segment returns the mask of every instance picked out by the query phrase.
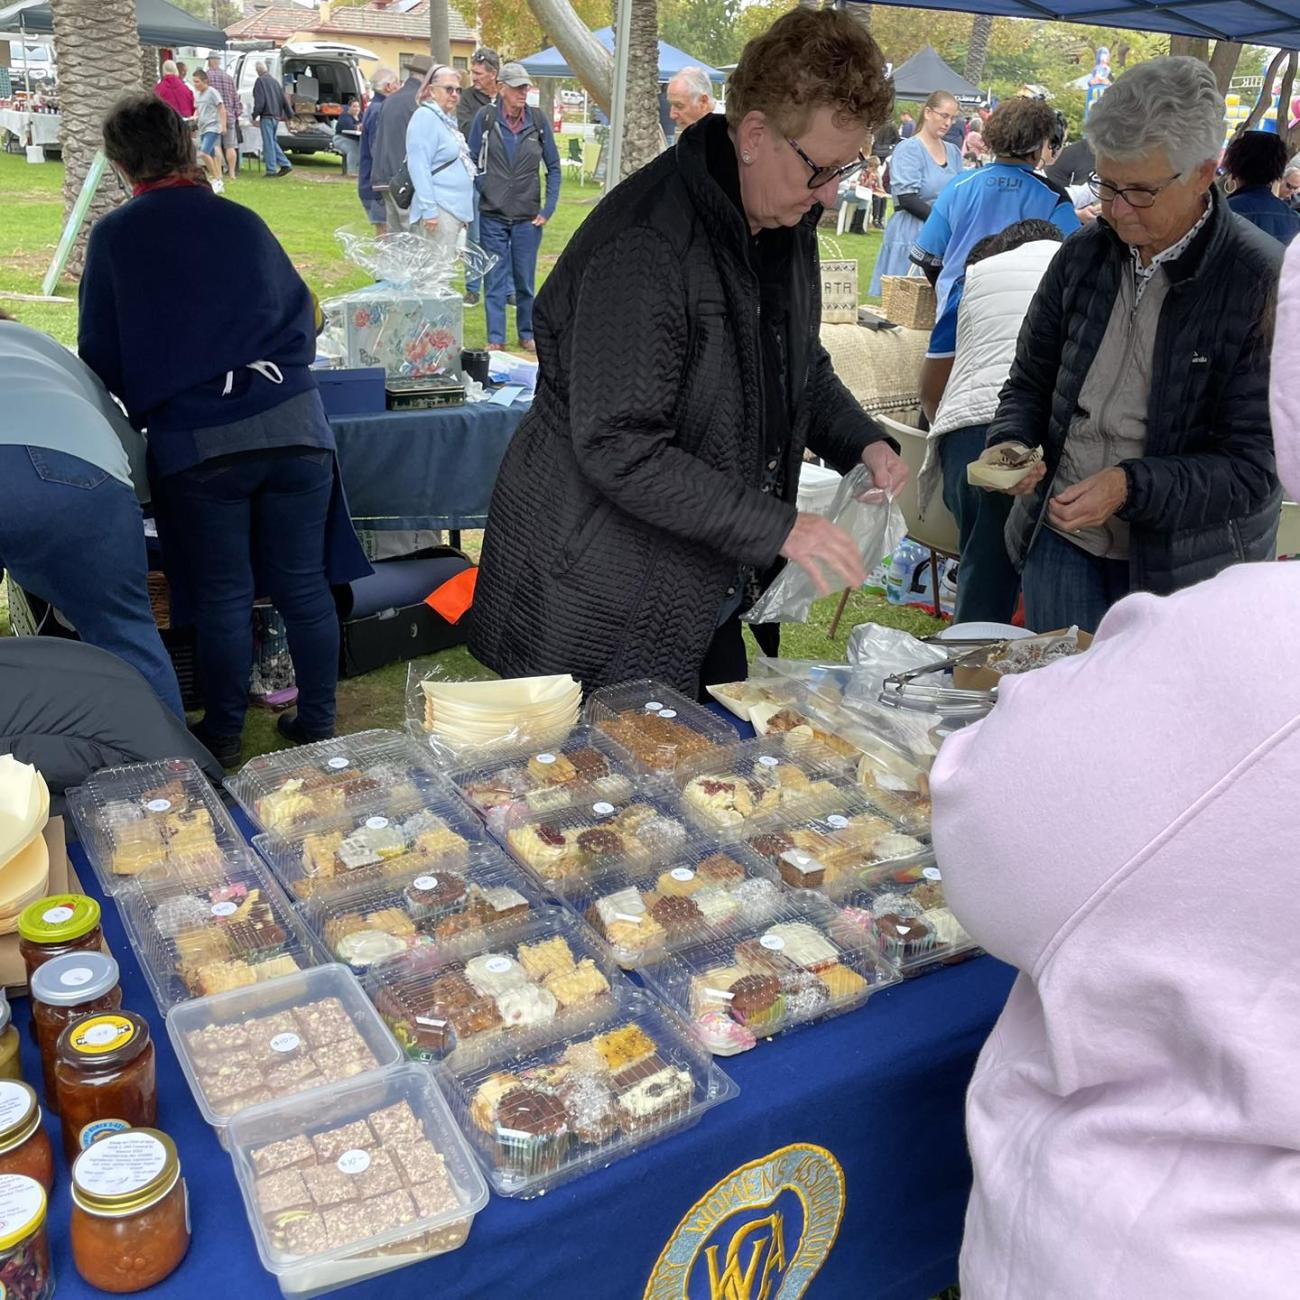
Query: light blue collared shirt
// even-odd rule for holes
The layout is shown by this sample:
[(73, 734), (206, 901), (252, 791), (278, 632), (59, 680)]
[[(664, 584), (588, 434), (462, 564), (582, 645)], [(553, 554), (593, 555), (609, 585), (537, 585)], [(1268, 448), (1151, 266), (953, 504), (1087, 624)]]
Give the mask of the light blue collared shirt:
[(468, 225), (473, 219), (473, 180), (469, 170), (461, 160), (463, 141), (454, 121), (436, 104), (425, 102), (414, 112), (407, 127), (406, 140), (407, 164), (415, 189), (408, 215), (410, 224), (429, 219), (438, 219), (442, 211)]

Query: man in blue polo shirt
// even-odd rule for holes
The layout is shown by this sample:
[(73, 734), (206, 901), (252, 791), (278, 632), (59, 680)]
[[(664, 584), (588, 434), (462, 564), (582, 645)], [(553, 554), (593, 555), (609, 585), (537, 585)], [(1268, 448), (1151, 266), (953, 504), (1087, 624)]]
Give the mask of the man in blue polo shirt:
[(942, 319), (950, 292), (963, 273), (969, 252), (976, 243), (1018, 221), (1034, 219), (1051, 221), (1067, 237), (1081, 226), (1067, 192), (1035, 170), (1043, 161), (1049, 161), (1054, 138), (1059, 130), (1056, 112), (1043, 101), (1018, 98), (1003, 103), (988, 119), (983, 133), (986, 146), (995, 159), (991, 165), (961, 174), (940, 193), (910, 255), (937, 288), (937, 314)]

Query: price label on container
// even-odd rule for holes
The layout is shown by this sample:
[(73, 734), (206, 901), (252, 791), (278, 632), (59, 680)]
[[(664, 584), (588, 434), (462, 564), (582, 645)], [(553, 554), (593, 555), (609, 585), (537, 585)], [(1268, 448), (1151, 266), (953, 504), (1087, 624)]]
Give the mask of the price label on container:
[(663, 708), (658, 711), (658, 717), (665, 719), (673, 719), (677, 717), (676, 711), (668, 708)]
[(221, 918), (227, 917), (233, 915), (238, 909), (238, 905), (232, 901), (227, 900), (213, 905), (211, 908), (212, 915)]
[(362, 1149), (353, 1149), (344, 1153), (337, 1161), (337, 1167), (340, 1172), (347, 1175), (358, 1175), (369, 1169), (371, 1162), (370, 1154)]
[(831, 815), (826, 820), (828, 825), (835, 829), (846, 829), (850, 824), (848, 819), (841, 815)]
[(424, 875), (416, 877), (412, 883), (417, 890), (428, 891), (433, 890), (437, 885), (437, 878), (429, 875)]
[(537, 761), (541, 764), (550, 766), (557, 761), (555, 754), (549, 753), (542, 753), (537, 755)]
[(94, 970), (84, 967), (76, 967), (63, 972), (60, 976), (60, 984), (67, 987), (74, 988), (82, 987), (94, 978)]
[(274, 1036), (270, 1041), (270, 1048), (277, 1053), (287, 1053), (295, 1051), (301, 1046), (301, 1037), (295, 1033), (288, 1032)]
[(927, 880), (936, 881), (941, 880), (941, 872), (937, 867), (929, 866), (922, 869), (922, 874)]
[(785, 946), (785, 942), (783, 938), (769, 934), (761, 937), (760, 942), (761, 946), (769, 950), (776, 952), (782, 951)]
[(146, 810), (152, 813), (159, 814), (164, 813), (170, 810), (172, 806), (171, 801), (163, 798), (159, 798), (148, 801), (145, 805)]
[(350, 760), (342, 756), (336, 756), (327, 760), (326, 765), (327, 769), (336, 771), (344, 769), (350, 766)]
[(695, 875), (694, 871), (685, 867), (673, 868), (670, 874), (674, 880), (685, 883), (694, 879)]
[(513, 963), (509, 958), (502, 956), (498, 956), (488, 959), (484, 964), (486, 970), (494, 974), (502, 974), (508, 972), (511, 968)]
[(602, 817), (611, 815), (615, 810), (613, 805), (607, 802), (602, 801), (593, 805), (593, 813)]
[(75, 914), (74, 909), (66, 906), (57, 906), (46, 911), (42, 917), (43, 921), (51, 925), (60, 925), (72, 920)]
[(657, 712), (661, 710), (665, 707), (661, 701), (648, 701), (644, 707), (646, 712)]
[(372, 816), (366, 820), (365, 824), (366, 828), (373, 830), (381, 830), (389, 827), (389, 820), (381, 816)]
[(761, 766), (772, 768), (779, 766), (779, 760), (774, 756), (768, 755), (764, 755), (759, 757), (758, 761)]

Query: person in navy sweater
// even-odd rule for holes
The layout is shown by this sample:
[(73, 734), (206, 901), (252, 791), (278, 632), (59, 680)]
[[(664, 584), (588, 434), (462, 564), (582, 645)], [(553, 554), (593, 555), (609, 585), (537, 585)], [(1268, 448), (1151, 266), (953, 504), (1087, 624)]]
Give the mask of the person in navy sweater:
[[(91, 231), (80, 293), (79, 354), (123, 404), (133, 426), (147, 430), (149, 475), (176, 620), (195, 624), (207, 711), (193, 731), (227, 767), (238, 761), (253, 653), (251, 611), (255, 596), (268, 595), (285, 620), (299, 691), (298, 715), (279, 719), (281, 734), (298, 743), (327, 738), (334, 730), (340, 628), (330, 587), (370, 571), (349, 521), (336, 466), (333, 436), (310, 368), (315, 355), (315, 306), (310, 292), (274, 236), (256, 213), (213, 194), (196, 162), (183, 120), (153, 95), (131, 93), (113, 105), (102, 128), (106, 156), (134, 192), (131, 201), (101, 218)], [(175, 287), (193, 274), (195, 246), (240, 248), (205, 295), (202, 311), (176, 311)]]
[(1275, 190), (1287, 171), (1288, 156), (1286, 146), (1279, 136), (1270, 132), (1251, 130), (1234, 137), (1225, 151), (1222, 166), (1231, 184), (1227, 207), (1286, 246), (1300, 231), (1300, 215), (1284, 200), (1278, 197)]

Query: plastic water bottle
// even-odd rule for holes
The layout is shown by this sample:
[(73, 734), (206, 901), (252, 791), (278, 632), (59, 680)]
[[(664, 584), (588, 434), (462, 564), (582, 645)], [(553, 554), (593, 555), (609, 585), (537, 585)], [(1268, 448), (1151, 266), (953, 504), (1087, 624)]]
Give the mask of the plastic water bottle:
[(893, 553), (886, 579), (886, 595), (889, 602), (900, 605), (913, 603), (912, 589), (914, 576), (918, 568), (929, 563), (929, 549), (906, 536)]

